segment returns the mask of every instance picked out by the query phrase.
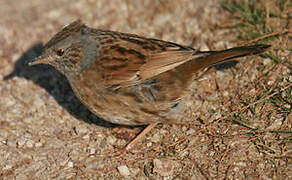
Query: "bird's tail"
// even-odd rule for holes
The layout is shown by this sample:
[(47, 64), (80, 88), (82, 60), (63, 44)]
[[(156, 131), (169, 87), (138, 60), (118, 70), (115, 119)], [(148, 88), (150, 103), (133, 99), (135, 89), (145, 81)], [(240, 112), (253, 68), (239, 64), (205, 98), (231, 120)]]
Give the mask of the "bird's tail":
[(246, 46), (236, 47), (220, 51), (213, 51), (199, 52), (202, 53), (206, 53), (206, 55), (204, 56), (198, 57), (200, 58), (195, 59), (194, 63), (197, 65), (200, 64), (201, 67), (199, 68), (204, 68), (210, 66), (222, 63), (228, 61), (232, 60), (232, 59), (245, 56), (258, 54), (263, 52), (269, 48), (270, 46), (271, 45), (258, 44), (256, 45)]

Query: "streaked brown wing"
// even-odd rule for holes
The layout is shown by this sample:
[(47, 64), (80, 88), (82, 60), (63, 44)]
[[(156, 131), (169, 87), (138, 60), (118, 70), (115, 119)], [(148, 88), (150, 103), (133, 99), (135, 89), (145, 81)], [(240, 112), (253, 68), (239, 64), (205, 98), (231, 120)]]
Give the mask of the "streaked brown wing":
[(152, 39), (148, 39), (134, 35), (112, 32), (109, 36), (104, 35), (103, 39), (105, 43), (103, 43), (99, 52), (99, 59), (97, 62), (96, 67), (101, 74), (106, 86), (124, 87), (137, 84), (145, 80), (162, 73), (174, 68), (192, 59), (193, 59), (193, 54), (195, 50), (191, 48), (182, 46), (174, 43)]

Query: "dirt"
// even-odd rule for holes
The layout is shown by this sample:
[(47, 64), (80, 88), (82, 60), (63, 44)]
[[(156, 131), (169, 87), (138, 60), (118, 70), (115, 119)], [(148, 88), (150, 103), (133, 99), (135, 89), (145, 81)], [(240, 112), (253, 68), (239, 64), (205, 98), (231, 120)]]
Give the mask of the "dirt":
[[(107, 154), (125, 146), (136, 135), (137, 131), (131, 131), (121, 134), (111, 129), (119, 127), (101, 120), (90, 112), (78, 101), (65, 78), (51, 67), (43, 65), (31, 67), (26, 64), (41, 54), (42, 45), (64, 26), (79, 18), (90, 27), (100, 28), (133, 33), (149, 37), (172, 41), (202, 50), (217, 50), (235, 46), (245, 41), (237, 36), (237, 31), (227, 26), (238, 20), (220, 6), (220, 1), (209, 0), (199, 1), (186, 0), (166, 1), (96, 0), (53, 0), (49, 1), (37, 0), (1, 0), (0, 5), (0, 164), (0, 179), (292, 179), (292, 148), (291, 139), (292, 113), (280, 113), (274, 103), (268, 99), (252, 109), (245, 99), (256, 101), (267, 92), (275, 94), (269, 97), (287, 96), (286, 90), (292, 89), (286, 86), (292, 83), (291, 66), (284, 63), (275, 64), (272, 59), (258, 56), (242, 57), (242, 61), (228, 68), (211, 69), (197, 80), (192, 98), (182, 124), (160, 124), (154, 129), (130, 152), (118, 157), (109, 157)], [(278, 37), (270, 51), (281, 57), (286, 62), (291, 62), (291, 36), (285, 35)], [(239, 119), (249, 123), (248, 127), (241, 125), (232, 114), (238, 114), (239, 109), (244, 113)], [(290, 133), (274, 133), (273, 130), (290, 130)], [(286, 28), (280, 23), (276, 25), (279, 30)], [(287, 109), (291, 108), (291, 103), (286, 103)]]

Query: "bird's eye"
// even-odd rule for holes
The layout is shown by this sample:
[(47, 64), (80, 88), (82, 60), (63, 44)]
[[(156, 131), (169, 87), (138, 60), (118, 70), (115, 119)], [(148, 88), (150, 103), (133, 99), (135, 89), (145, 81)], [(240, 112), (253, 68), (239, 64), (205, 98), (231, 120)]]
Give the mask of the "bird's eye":
[(62, 56), (64, 54), (64, 50), (62, 49), (58, 49), (56, 52), (56, 53), (58, 56)]

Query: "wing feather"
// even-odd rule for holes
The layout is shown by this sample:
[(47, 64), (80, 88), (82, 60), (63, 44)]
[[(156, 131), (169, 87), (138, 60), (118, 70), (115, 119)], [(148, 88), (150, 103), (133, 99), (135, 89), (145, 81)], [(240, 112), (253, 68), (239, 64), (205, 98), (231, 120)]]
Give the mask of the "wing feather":
[(113, 38), (113, 36), (118, 36), (112, 44), (107, 44), (100, 48), (97, 64), (94, 69), (98, 69), (102, 76), (104, 84), (109, 87), (125, 87), (137, 84), (162, 73), (170, 70), (184, 63), (193, 59), (196, 50), (173, 43), (154, 39), (149, 39), (137, 36), (119, 33), (121, 34), (111, 34), (109, 38)]
[(140, 75), (142, 80), (148, 79), (155, 76), (172, 69), (182, 64), (195, 58), (195, 56), (199, 56), (197, 55), (193, 56), (194, 51), (165, 51), (160, 53), (156, 53), (152, 55), (150, 55), (149, 59), (146, 64), (142, 65), (139, 72)]

